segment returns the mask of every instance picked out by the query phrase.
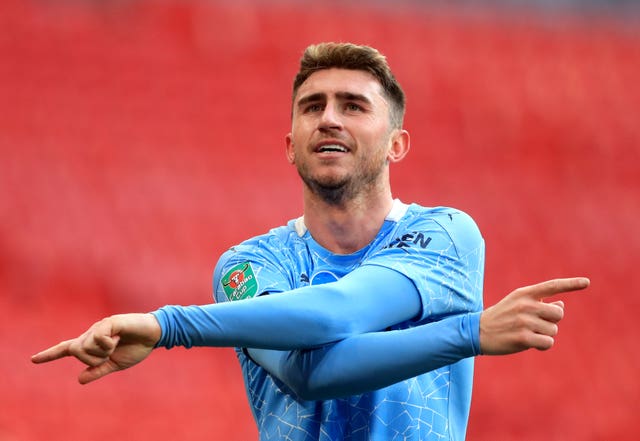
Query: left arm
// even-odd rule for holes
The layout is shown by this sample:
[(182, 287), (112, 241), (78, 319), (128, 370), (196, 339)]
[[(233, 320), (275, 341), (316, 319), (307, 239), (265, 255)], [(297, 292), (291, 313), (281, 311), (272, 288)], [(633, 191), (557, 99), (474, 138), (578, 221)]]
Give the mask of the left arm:
[(248, 349), (249, 355), (272, 375), (287, 385), (298, 397), (308, 400), (318, 400), (358, 394), (388, 386), (392, 384), (456, 362), (464, 358), (479, 355), (507, 355), (531, 349), (548, 350), (554, 345), (559, 323), (564, 316), (564, 302), (557, 300), (546, 304), (545, 299), (560, 293), (582, 290), (588, 287), (591, 282), (586, 277), (551, 280), (514, 290), (499, 302), (480, 313), (461, 314), (416, 327), (402, 330), (361, 334), (317, 349), (293, 351), (280, 351)]
[(388, 386), (395, 383), (479, 354), (478, 332), (480, 313), (462, 314), (431, 323), (407, 329), (384, 332), (375, 332), (357, 335), (317, 349), (290, 351), (279, 351), (255, 349), (246, 349), (252, 359), (285, 384), (299, 397), (306, 400), (320, 400), (358, 394)]

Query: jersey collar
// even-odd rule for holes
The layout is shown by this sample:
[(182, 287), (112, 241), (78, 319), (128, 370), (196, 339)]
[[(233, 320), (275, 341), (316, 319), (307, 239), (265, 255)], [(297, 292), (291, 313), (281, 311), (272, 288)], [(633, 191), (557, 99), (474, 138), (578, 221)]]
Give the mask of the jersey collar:
[[(386, 217), (385, 216), (385, 221), (397, 222), (404, 216), (408, 209), (408, 205), (403, 203), (398, 199), (394, 199), (392, 207), (390, 211)], [(295, 220), (294, 225), (295, 230), (298, 236), (301, 237), (307, 232), (307, 228), (304, 222), (304, 216), (301, 216)]]

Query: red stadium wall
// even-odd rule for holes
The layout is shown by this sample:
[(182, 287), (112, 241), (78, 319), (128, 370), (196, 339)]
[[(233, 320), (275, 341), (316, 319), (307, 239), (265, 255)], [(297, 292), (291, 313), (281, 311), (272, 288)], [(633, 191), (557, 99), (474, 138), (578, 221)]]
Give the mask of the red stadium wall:
[(95, 320), (113, 313), (151, 310), (167, 303), (207, 303), (211, 297), (211, 272), (217, 256), (229, 246), (300, 214), (298, 177), (284, 159), (284, 136), (288, 130), (289, 88), (299, 55), (306, 44), (324, 40), (347, 40), (374, 45), (386, 53), (409, 97), (407, 127), (413, 136), (410, 156), (392, 171), (396, 197), (429, 205), (451, 205), (469, 212), (479, 223), (487, 243), (485, 302), (490, 305), (518, 285), (560, 276), (587, 275), (593, 280), (589, 291), (564, 297), (568, 312), (555, 347), (547, 353), (531, 352), (503, 358), (478, 358), (469, 440), (635, 440), (640, 432), (637, 416), (640, 395), (637, 315), (639, 279), (635, 266), (640, 259), (640, 137), (639, 120), (640, 37), (633, 23), (604, 18), (438, 10), (417, 5), (356, 7), (333, 4), (190, 2), (56, 2), (7, 0), (0, 7), (0, 257), (0, 440), (250, 440), (256, 437), (234, 354), (228, 349), (158, 351), (141, 366), (83, 387), (74, 382), (81, 365), (72, 360), (33, 367), (28, 356), (53, 343), (77, 335)]

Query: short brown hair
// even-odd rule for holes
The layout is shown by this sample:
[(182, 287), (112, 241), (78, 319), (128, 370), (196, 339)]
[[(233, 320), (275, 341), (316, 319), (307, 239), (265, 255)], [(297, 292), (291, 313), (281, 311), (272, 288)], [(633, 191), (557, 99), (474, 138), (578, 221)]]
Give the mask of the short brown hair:
[(332, 68), (337, 68), (366, 71), (373, 75), (379, 82), (390, 104), (391, 124), (397, 128), (402, 126), (405, 110), (405, 96), (403, 90), (394, 76), (387, 62), (386, 57), (374, 48), (350, 43), (339, 43), (330, 42), (313, 45), (307, 47), (300, 61), (300, 68), (294, 80), (293, 87), (293, 101), (301, 85), (316, 71)]

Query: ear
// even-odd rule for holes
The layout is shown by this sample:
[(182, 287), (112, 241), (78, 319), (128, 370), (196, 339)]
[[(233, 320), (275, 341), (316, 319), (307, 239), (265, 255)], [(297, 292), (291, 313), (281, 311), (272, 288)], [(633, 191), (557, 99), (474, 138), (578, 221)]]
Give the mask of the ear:
[(292, 139), (292, 133), (288, 133), (285, 138), (286, 148), (286, 153), (287, 159), (290, 164), (294, 164), (295, 162), (295, 152), (294, 145)]
[(409, 132), (403, 129), (397, 129), (392, 136), (391, 142), (391, 146), (389, 150), (387, 155), (387, 159), (389, 163), (399, 162), (405, 157), (408, 152), (410, 148), (410, 137)]

